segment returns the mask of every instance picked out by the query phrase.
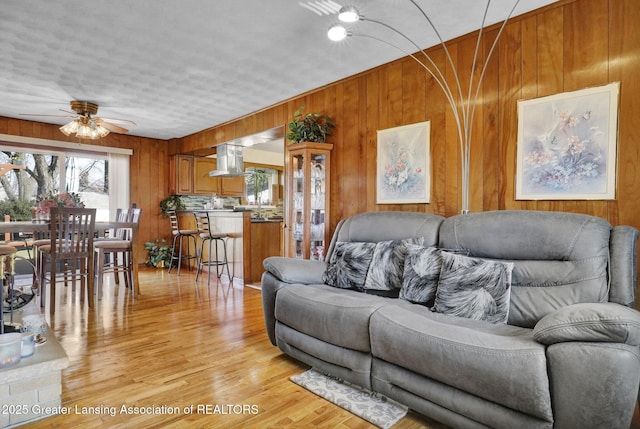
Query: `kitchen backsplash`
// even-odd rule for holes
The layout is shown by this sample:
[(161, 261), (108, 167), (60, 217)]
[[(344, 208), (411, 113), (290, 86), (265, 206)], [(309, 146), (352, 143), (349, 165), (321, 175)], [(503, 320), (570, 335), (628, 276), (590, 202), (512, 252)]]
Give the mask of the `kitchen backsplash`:
[[(262, 207), (259, 213), (256, 206), (248, 205), (242, 205), (242, 209), (252, 211), (252, 217), (275, 218), (283, 218), (283, 206), (279, 205), (275, 206), (271, 205), (267, 205)], [(206, 196), (183, 195), (179, 198), (184, 204), (186, 210), (201, 210), (209, 203), (211, 203), (211, 198)], [(240, 199), (233, 197), (222, 197), (223, 208), (230, 209), (240, 205)]]
[[(207, 203), (211, 203), (211, 197), (205, 196), (185, 195), (181, 195), (180, 199), (185, 205), (187, 210), (199, 210), (204, 208)], [(233, 197), (222, 197), (223, 207), (226, 208), (232, 208), (240, 204), (240, 199)]]

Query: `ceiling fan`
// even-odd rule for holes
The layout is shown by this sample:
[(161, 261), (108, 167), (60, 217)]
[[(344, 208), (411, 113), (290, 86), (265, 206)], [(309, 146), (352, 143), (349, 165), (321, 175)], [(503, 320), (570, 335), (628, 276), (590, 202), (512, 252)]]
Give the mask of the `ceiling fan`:
[(104, 118), (96, 116), (98, 109), (98, 104), (86, 101), (80, 101), (74, 100), (70, 102), (71, 111), (59, 109), (68, 114), (64, 115), (28, 114), (21, 114), (28, 116), (57, 117), (72, 118), (72, 121), (59, 128), (67, 136), (75, 134), (79, 138), (98, 139), (106, 136), (110, 132), (123, 133), (127, 133), (128, 129), (121, 127), (115, 123), (137, 125), (133, 121), (121, 119)]

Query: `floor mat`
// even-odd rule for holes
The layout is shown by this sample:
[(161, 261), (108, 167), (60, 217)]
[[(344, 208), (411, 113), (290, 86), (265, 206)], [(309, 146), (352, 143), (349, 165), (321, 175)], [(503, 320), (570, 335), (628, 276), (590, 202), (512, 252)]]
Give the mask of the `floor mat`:
[(379, 427), (385, 429), (389, 428), (396, 423), (407, 414), (408, 408), (378, 393), (367, 390), (335, 377), (325, 375), (311, 369), (301, 374), (292, 376), (291, 381), (327, 400)]

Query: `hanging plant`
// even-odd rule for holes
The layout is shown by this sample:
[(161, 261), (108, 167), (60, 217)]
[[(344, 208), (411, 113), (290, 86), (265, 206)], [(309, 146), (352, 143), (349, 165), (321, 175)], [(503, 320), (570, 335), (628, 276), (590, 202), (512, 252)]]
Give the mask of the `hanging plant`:
[(304, 104), (299, 109), (295, 111), (292, 121), (288, 125), (290, 131), (285, 137), (294, 143), (299, 143), (304, 141), (311, 142), (326, 142), (326, 138), (331, 135), (331, 131), (336, 125), (328, 115), (324, 115), (317, 113), (303, 113)]

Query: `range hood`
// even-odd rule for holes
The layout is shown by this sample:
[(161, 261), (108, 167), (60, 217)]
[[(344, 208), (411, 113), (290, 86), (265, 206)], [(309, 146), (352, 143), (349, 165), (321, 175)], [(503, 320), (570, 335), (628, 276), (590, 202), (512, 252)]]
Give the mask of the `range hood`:
[(225, 143), (217, 146), (216, 145), (217, 169), (209, 172), (209, 176), (214, 177), (218, 176), (231, 177), (241, 176), (244, 175), (243, 154), (243, 147)]

